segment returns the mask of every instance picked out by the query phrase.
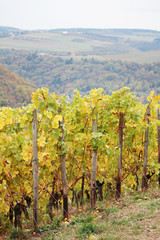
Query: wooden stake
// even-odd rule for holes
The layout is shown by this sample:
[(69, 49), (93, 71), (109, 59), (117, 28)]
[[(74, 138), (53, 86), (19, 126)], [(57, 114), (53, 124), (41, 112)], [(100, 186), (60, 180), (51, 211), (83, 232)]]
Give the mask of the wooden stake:
[[(157, 130), (158, 144), (158, 162), (160, 165), (160, 126), (157, 126)], [(160, 118), (159, 107), (157, 110), (157, 119), (160, 120)], [(160, 187), (160, 174), (159, 172), (158, 180), (159, 184), (159, 189)], [(160, 169), (159, 170), (160, 172)]]
[[(96, 176), (97, 160), (97, 149), (93, 149), (92, 154), (92, 162), (91, 177), (91, 208), (95, 207), (96, 199)], [(97, 132), (97, 115), (95, 120), (94, 118), (92, 121), (92, 132)]]
[(37, 231), (38, 229), (38, 155), (37, 138), (37, 112), (36, 108), (33, 112), (33, 121), (32, 126), (33, 144), (33, 211), (34, 231)]
[(120, 113), (119, 122), (119, 142), (120, 154), (118, 158), (118, 174), (117, 179), (116, 192), (116, 196), (118, 199), (121, 195), (121, 189), (122, 173), (122, 158), (123, 142), (123, 135), (124, 119), (124, 113)]
[[(63, 191), (63, 211), (64, 219), (68, 219), (69, 218), (68, 213), (68, 201), (67, 184), (66, 168), (65, 157), (65, 153), (62, 152), (64, 151), (63, 147), (60, 147), (60, 151), (63, 153), (60, 154), (61, 168), (62, 185)], [(63, 146), (64, 140), (64, 133), (63, 124), (64, 120), (60, 121), (59, 122), (59, 127), (61, 131), (62, 136), (61, 136), (59, 140), (60, 140), (62, 144), (61, 146)]]
[[(148, 187), (148, 180), (146, 176), (147, 172), (148, 155), (149, 137), (149, 127), (147, 127), (145, 131), (145, 135), (144, 150), (144, 158), (143, 169), (142, 184), (142, 191), (147, 189)], [(150, 108), (148, 105), (146, 112), (146, 118), (147, 124), (149, 124)]]

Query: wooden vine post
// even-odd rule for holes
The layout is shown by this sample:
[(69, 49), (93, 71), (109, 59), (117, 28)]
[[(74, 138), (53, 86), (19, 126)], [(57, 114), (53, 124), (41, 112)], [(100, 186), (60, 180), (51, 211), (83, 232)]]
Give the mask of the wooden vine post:
[(67, 184), (66, 167), (65, 159), (64, 146), (63, 147), (64, 143), (64, 127), (63, 129), (64, 117), (61, 122), (60, 120), (59, 122), (59, 126), (61, 134), (59, 141), (60, 141), (60, 149), (59, 147), (60, 153), (61, 170), (62, 183), (63, 193), (63, 213), (64, 219), (68, 219), (69, 218), (68, 213), (68, 201)]
[[(148, 180), (146, 176), (147, 172), (148, 155), (149, 137), (149, 127), (147, 127), (145, 131), (145, 135), (144, 150), (144, 159), (143, 168), (142, 183), (142, 191), (147, 189), (148, 187)], [(149, 124), (150, 108), (148, 105), (146, 112), (146, 118), (147, 124)]]
[(118, 174), (117, 178), (116, 191), (116, 197), (119, 198), (120, 198), (121, 194), (121, 190), (122, 174), (122, 158), (123, 142), (123, 135), (124, 119), (124, 113), (120, 113), (119, 120), (119, 144), (120, 154), (118, 158)]
[(33, 217), (34, 227), (34, 231), (37, 231), (38, 229), (38, 155), (37, 138), (37, 112), (36, 108), (33, 112), (32, 132), (33, 142)]
[[(96, 177), (97, 161), (97, 148), (94, 148), (92, 152), (92, 162), (91, 177), (91, 208), (94, 208), (95, 207), (96, 199)], [(97, 114), (95, 119), (92, 119), (92, 133), (97, 132)]]
[(52, 211), (52, 207), (53, 207), (55, 201), (54, 196), (55, 192), (54, 194), (55, 187), (55, 183), (56, 181), (55, 176), (52, 184), (52, 192), (50, 196), (48, 206), (47, 204), (48, 211), (51, 221), (53, 220), (54, 215)]
[[(157, 126), (157, 131), (158, 145), (158, 162), (160, 165), (160, 126)], [(157, 108), (157, 119), (160, 120), (160, 117), (159, 108)], [(160, 173), (159, 174), (158, 180), (159, 184), (159, 189), (160, 187)], [(160, 169), (158, 170), (160, 171)]]

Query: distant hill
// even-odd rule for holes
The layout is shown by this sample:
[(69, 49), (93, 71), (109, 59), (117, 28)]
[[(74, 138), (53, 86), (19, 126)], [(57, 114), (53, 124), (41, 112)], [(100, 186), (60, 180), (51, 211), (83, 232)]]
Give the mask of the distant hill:
[(20, 32), (23, 31), (17, 28), (4, 26), (0, 26), (0, 33), (5, 33), (3, 34), (9, 33)]
[(36, 86), (32, 84), (27, 82), (23, 79), (19, 77), (15, 74), (10, 71), (0, 64), (0, 107), (4, 106), (17, 107), (23, 105), (21, 104), (26, 104), (30, 102), (31, 100), (31, 93), (36, 90)]

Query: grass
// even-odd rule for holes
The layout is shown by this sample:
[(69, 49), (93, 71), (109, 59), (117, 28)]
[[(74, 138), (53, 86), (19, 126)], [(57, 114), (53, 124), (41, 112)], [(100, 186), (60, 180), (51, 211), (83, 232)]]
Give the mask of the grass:
[(75, 205), (70, 208), (70, 216), (69, 221), (62, 220), (60, 210), (54, 218), (50, 223), (48, 218), (43, 224), (39, 223), (40, 227), (39, 229), (41, 233), (33, 235), (28, 224), (25, 225), (24, 232), (18, 233), (16, 231), (8, 232), (8, 238), (6, 233), (1, 236), (7, 237), (2, 239), (15, 239), (16, 234), (26, 237), (31, 240), (57, 240), (80, 239), (114, 240), (118, 240), (127, 239), (125, 240), (144, 239), (148, 240), (151, 239), (158, 239), (160, 228), (159, 224), (160, 204), (159, 202), (160, 198), (160, 193), (158, 189), (154, 190), (154, 192), (150, 190), (144, 193), (139, 192), (131, 195), (127, 194), (119, 200), (113, 199), (108, 199), (101, 202), (97, 201), (95, 209), (90, 209), (89, 203), (85, 203), (82, 209), (77, 210)]
[(11, 232), (9, 240), (23, 240), (27, 239), (27, 234), (25, 233), (21, 230), (12, 229), (14, 230)]
[(118, 209), (113, 207), (109, 208), (106, 208), (105, 213), (108, 214), (113, 213), (117, 213), (118, 211)]
[(53, 223), (47, 224), (45, 224), (41, 226), (39, 230), (40, 230), (40, 232), (50, 231), (51, 230), (60, 228), (62, 225), (62, 217), (55, 217), (52, 222)]
[(92, 234), (97, 232), (97, 226), (92, 223), (83, 223), (82, 225), (78, 230), (78, 234), (80, 239), (83, 239), (87, 237), (85, 236), (88, 236)]
[(86, 224), (92, 222), (92, 221), (94, 218), (94, 216), (90, 215), (84, 217), (83, 215), (79, 215), (81, 216), (77, 216), (77, 217), (72, 219), (70, 223), (70, 225), (76, 225), (78, 223), (82, 223)]

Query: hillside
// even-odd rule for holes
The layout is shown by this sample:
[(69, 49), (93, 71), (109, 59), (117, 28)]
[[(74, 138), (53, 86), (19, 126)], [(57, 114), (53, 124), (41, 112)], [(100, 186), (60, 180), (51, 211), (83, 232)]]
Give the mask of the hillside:
[(0, 64), (0, 106), (6, 106), (15, 107), (19, 106), (23, 104), (29, 103), (31, 99), (31, 93), (36, 89), (35, 85), (32, 84), (27, 82), (23, 79), (19, 77), (15, 74), (10, 71)]
[(0, 49), (11, 49), (37, 51), (48, 53), (51, 53), (57, 56), (64, 56), (87, 57), (85, 56), (94, 57), (98, 57), (99, 59), (116, 60), (121, 60), (132, 61), (142, 63), (150, 62), (155, 61), (160, 61), (160, 32), (158, 31), (145, 30), (127, 29), (65, 29), (45, 30), (25, 31), (17, 29), (13, 29), (5, 27), (0, 27), (1, 34), (0, 37)]
[(107, 60), (100, 61), (95, 58), (91, 58), (87, 57), (79, 59), (72, 57), (57, 57), (51, 54), (42, 55), (38, 52), (21, 51), (19, 52), (15, 50), (1, 50), (0, 62), (9, 69), (28, 81), (34, 84), (38, 87), (46, 87), (50, 89), (50, 92), (56, 92), (56, 94), (65, 94), (72, 97), (75, 89), (78, 89), (82, 95), (88, 94), (89, 91), (93, 88), (103, 88), (106, 94), (113, 94), (111, 93), (125, 86), (130, 88), (131, 92), (134, 92), (141, 101), (145, 102), (146, 98), (150, 93), (151, 90), (155, 90), (156, 95), (160, 93), (160, 63), (158, 62), (145, 64), (141, 64), (130, 62)]

